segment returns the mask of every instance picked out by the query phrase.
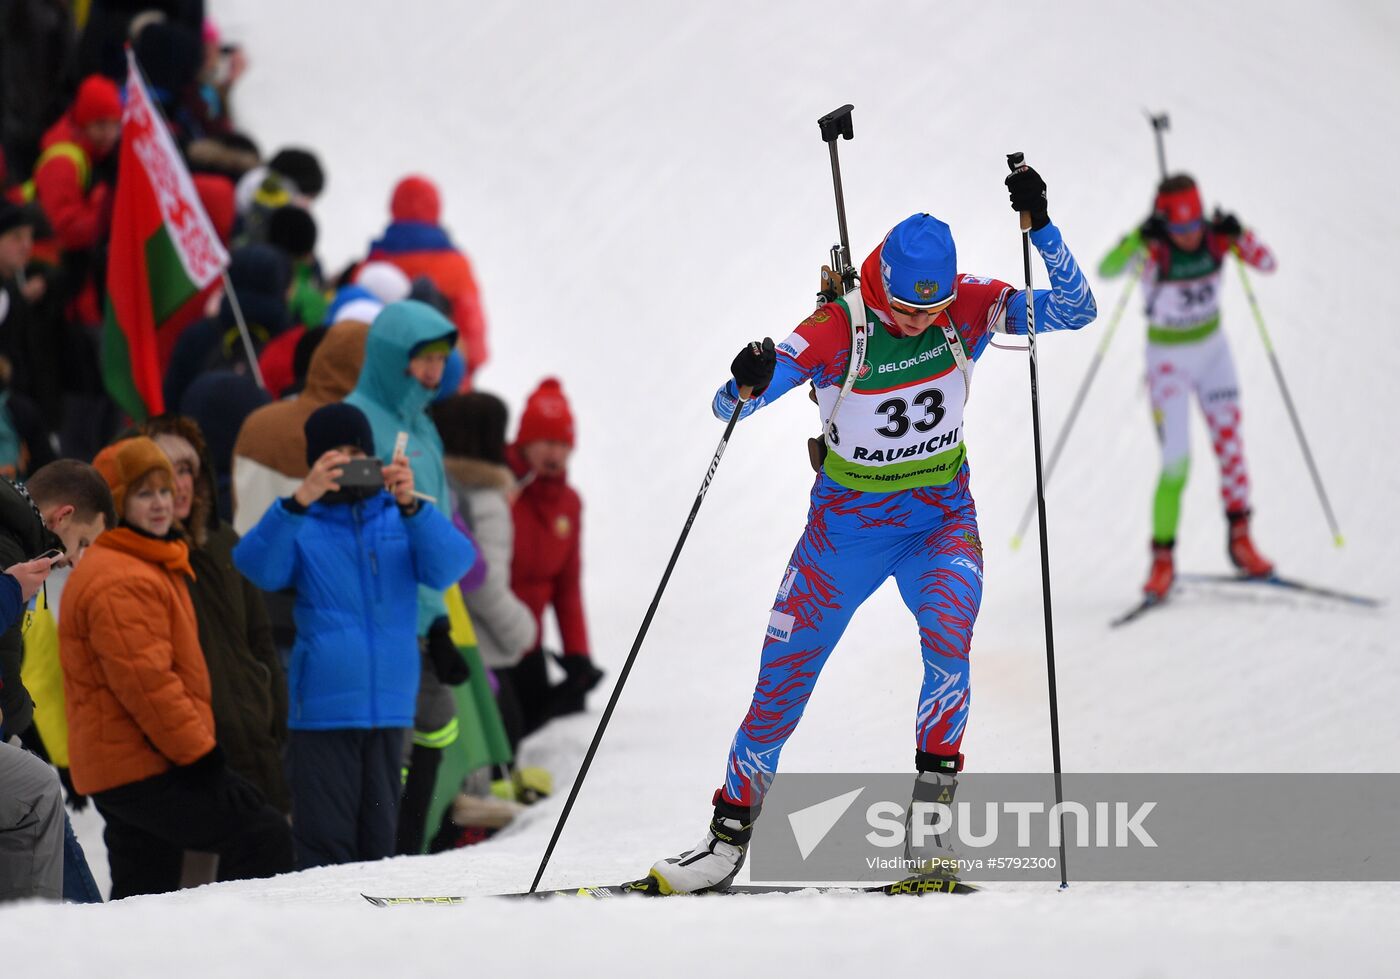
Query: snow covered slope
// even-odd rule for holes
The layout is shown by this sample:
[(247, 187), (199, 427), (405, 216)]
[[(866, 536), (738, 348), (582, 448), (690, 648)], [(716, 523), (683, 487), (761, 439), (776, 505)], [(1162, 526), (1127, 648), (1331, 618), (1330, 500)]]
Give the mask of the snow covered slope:
[[(478, 265), (495, 354), (479, 381), (518, 405), (542, 375), (562, 376), (581, 433), (573, 476), (586, 495), (587, 593), (597, 657), (617, 675), (720, 433), (708, 403), (741, 341), (785, 333), (805, 315), (836, 226), (818, 115), (852, 101), (856, 138), (840, 147), (853, 246), (862, 258), (891, 224), (926, 209), (953, 225), (963, 270), (1019, 280), (1019, 235), (1002, 186), (1005, 153), (1020, 149), (1048, 181), (1052, 216), (1087, 269), (1146, 211), (1157, 168), (1144, 108), (1172, 113), (1167, 162), (1196, 173), (1207, 201), (1233, 209), (1276, 249), (1280, 272), (1253, 281), (1348, 542), (1334, 550), (1237, 281), (1228, 277), (1224, 318), (1240, 370), (1260, 545), (1286, 572), (1391, 598), (1400, 594), (1394, 506), (1400, 475), (1385, 417), (1399, 360), (1389, 308), (1400, 217), (1389, 196), (1400, 106), (1400, 15), (1388, 4), (800, 3), (346, 3), (323, 5), (231, 0), (213, 8), (254, 62), (237, 107), (264, 147), (308, 144), (326, 160), (330, 185), (317, 211), (328, 266), (356, 257), (384, 224), (392, 182), (417, 170), (441, 182), (447, 224)], [(1086, 885), (1007, 888), (954, 904), (808, 898), (373, 912), (357, 892), (484, 893), (527, 886), (559, 809), (544, 803), (495, 841), (468, 851), (290, 876), (84, 910), (32, 907), (0, 911), (0, 927), (34, 976), (97, 968), (112, 979), (149, 974), (152, 962), (202, 960), (212, 975), (283, 966), (308, 974), (367, 975), (626, 965), (664, 974), (709, 974), (733, 961), (815, 972), (922, 965), (1056, 975), (1385, 974), (1397, 948), (1390, 926), (1400, 890), (1390, 885)], [(1156, 452), (1141, 381), (1142, 329), (1134, 300), (1048, 494), (1065, 768), (1092, 771), (1393, 771), (1400, 727), (1395, 610), (1363, 613), (1263, 594), (1255, 604), (1200, 595), (1118, 632), (1105, 623), (1134, 600), (1143, 574)], [(699, 837), (732, 731), (746, 708), (767, 610), (806, 511), (805, 437), (816, 432), (815, 409), (798, 393), (738, 427), (545, 883), (622, 879)], [(1033, 486), (1025, 357), (991, 350), (978, 367), (967, 436), (986, 552), (986, 594), (973, 648), (974, 710), (964, 750), (977, 771), (1047, 770), (1050, 763), (1038, 553), (1006, 546)], [(905, 770), (919, 668), (913, 626), (890, 587), (858, 613), (783, 758), (786, 770)], [(1123, 282), (1097, 282), (1100, 324), (1041, 345), (1041, 381), (1048, 440), (1064, 416)], [(1187, 494), (1179, 554), (1185, 568), (1224, 571), (1223, 528), (1203, 426), (1195, 424), (1196, 474)], [(597, 715), (557, 727), (528, 748), (567, 785)]]

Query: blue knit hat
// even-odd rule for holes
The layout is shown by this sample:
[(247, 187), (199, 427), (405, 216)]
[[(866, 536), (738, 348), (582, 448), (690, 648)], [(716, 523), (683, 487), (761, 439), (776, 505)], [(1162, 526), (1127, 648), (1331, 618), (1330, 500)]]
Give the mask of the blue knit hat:
[(881, 248), (880, 257), (881, 274), (887, 297), (908, 306), (924, 308), (936, 306), (954, 297), (956, 293), (956, 249), (949, 226), (928, 214), (915, 214), (896, 225), (887, 236)]

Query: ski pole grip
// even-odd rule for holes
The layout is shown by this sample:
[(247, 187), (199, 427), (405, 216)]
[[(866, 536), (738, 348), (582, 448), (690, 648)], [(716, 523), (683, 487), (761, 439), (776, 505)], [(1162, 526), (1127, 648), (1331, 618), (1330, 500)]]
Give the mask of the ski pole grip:
[[(1009, 170), (1014, 173), (1024, 167), (1024, 154), (1020, 152), (1007, 153), (1007, 162)], [(1024, 232), (1028, 232), (1031, 227), (1031, 216), (1029, 211), (1019, 211), (1020, 229)]]
[(744, 385), (739, 387), (738, 394), (739, 400), (742, 402), (746, 402), (752, 399), (753, 393), (753, 387), (751, 386)]
[(840, 138), (853, 139), (853, 131), (852, 114), (854, 106), (849, 103), (819, 118), (818, 123), (824, 143), (831, 143)]

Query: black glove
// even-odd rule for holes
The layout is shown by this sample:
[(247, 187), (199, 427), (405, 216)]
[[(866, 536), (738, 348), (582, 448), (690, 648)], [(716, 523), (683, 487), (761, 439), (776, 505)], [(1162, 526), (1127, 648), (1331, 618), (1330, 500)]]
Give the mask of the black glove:
[(1146, 242), (1159, 242), (1167, 240), (1167, 231), (1164, 219), (1159, 214), (1152, 214), (1139, 228), (1140, 237)]
[(1008, 176), (1005, 180), (1013, 209), (1019, 212), (1030, 212), (1032, 230), (1038, 230), (1049, 224), (1047, 195), (1045, 182), (1035, 170), (1027, 166), (1022, 166)]
[(253, 810), (262, 806), (265, 800), (260, 790), (236, 772), (228, 768), (223, 750), (217, 743), (207, 754), (187, 765), (175, 767), (174, 772), (188, 787), (196, 791), (216, 794), (220, 805), (226, 809), (240, 812)]
[(1211, 219), (1211, 228), (1216, 234), (1231, 238), (1237, 238), (1243, 231), (1242, 225), (1235, 215), (1217, 210)]
[(444, 616), (434, 620), (429, 629), (427, 636), (427, 653), (435, 674), (442, 683), (449, 686), (458, 686), (466, 682), (470, 677), (470, 669), (466, 661), (450, 636), (450, 627), (448, 619)]
[(776, 351), (772, 338), (765, 338), (762, 342), (754, 341), (747, 345), (735, 358), (731, 366), (731, 373), (740, 387), (751, 387), (754, 396), (761, 395), (771, 382), (776, 364)]
[(178, 777), (191, 784), (203, 787), (215, 784), (222, 776), (226, 770), (226, 759), (221, 747), (217, 743), (209, 752), (187, 765), (177, 766), (174, 770)]
[(595, 665), (590, 656), (582, 654), (553, 654), (555, 660), (565, 671), (566, 677), (560, 686), (570, 688), (582, 694), (590, 691), (599, 684), (605, 672)]
[(65, 792), (67, 805), (76, 813), (84, 810), (88, 805), (90, 800), (88, 796), (78, 793), (73, 785), (69, 769), (61, 767), (57, 769), (61, 784)]

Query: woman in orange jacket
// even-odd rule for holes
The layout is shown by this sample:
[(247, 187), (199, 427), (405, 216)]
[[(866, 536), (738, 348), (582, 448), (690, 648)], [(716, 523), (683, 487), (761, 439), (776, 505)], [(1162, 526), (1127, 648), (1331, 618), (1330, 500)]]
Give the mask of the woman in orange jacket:
[(216, 740), (209, 679), (186, 580), (192, 577), (188, 546), (174, 525), (172, 465), (153, 441), (145, 437), (123, 440), (103, 450), (93, 462), (111, 487), (120, 525), (98, 537), (68, 581), (59, 629), (70, 735), (70, 769), (76, 791), (90, 795), (105, 819), (113, 898), (177, 889), (185, 849), (219, 853), (221, 880), (270, 876), (293, 868), (289, 825), (250, 783), (227, 768)]

